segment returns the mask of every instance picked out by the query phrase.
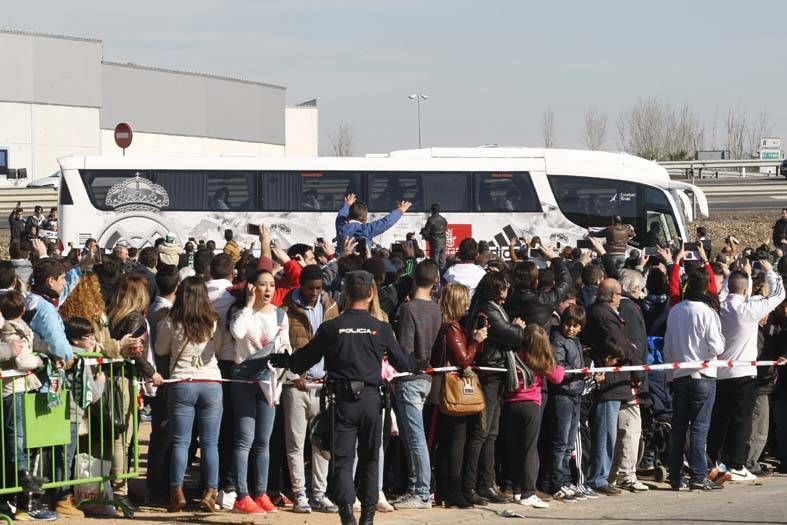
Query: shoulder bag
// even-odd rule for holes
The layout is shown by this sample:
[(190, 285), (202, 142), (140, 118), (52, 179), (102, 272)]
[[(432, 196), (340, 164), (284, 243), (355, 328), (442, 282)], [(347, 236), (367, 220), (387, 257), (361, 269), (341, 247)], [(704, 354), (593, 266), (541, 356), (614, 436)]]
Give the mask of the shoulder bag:
[[(447, 372), (442, 376), (442, 386), (440, 396), (440, 411), (445, 415), (457, 417), (475, 415), (485, 410), (485, 401), (478, 377), (470, 368), (464, 370)], [(443, 359), (444, 366), (450, 366), (447, 354), (446, 335), (442, 335)]]

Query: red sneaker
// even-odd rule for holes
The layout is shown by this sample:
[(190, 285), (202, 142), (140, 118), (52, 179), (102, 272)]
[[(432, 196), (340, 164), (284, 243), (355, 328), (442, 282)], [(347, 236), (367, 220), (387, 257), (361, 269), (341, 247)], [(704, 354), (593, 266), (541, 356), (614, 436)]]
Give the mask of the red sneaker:
[(264, 514), (267, 512), (262, 508), (248, 495), (243, 498), (236, 501), (233, 507), (232, 511), (233, 513), (254, 514)]
[(254, 499), (254, 503), (263, 510), (267, 512), (273, 512), (277, 511), (277, 507), (273, 503), (267, 494), (264, 494)]

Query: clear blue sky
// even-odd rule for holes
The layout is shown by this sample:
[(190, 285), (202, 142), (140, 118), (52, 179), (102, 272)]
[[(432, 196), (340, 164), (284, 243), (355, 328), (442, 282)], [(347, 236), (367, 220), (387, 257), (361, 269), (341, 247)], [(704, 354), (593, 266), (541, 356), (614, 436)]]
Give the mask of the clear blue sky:
[[(546, 107), (554, 109), (557, 146), (580, 147), (584, 108), (593, 105), (609, 112), (606, 148), (616, 149), (615, 116), (639, 97), (655, 96), (674, 105), (686, 103), (706, 121), (709, 135), (714, 113), (725, 114), (729, 106), (737, 106), (753, 115), (767, 109), (775, 136), (787, 137), (787, 1), (768, 0), (755, 3), (725, 0), (639, 2), (566, 0), (560, 2), (441, 0), (139, 0), (122, 2), (87, 0), (5, 0), (2, 24), (9, 28), (103, 38), (105, 59), (230, 75), (287, 85), (290, 105), (312, 98), (319, 98), (321, 152), (328, 152), (328, 136), (342, 121), (352, 125), (356, 153), (385, 152), (417, 144), (416, 109), (406, 96), (419, 90), (431, 98), (422, 106), (424, 145), (446, 146), (492, 144), (542, 146), (541, 115)], [(725, 134), (720, 118), (718, 135)]]

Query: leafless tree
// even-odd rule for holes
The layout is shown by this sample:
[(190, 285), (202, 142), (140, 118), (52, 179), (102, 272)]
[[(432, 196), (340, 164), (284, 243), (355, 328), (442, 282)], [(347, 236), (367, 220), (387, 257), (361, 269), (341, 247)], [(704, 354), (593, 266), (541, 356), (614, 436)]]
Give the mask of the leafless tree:
[(756, 121), (752, 123), (748, 130), (748, 140), (745, 152), (753, 157), (757, 156), (759, 149), (760, 139), (765, 138), (772, 134), (772, 127), (768, 115), (765, 111), (761, 111)]
[(711, 150), (716, 150), (720, 149), (718, 134), (719, 110), (718, 112), (718, 106), (714, 111), (711, 128), (710, 147)]
[(554, 112), (551, 108), (547, 108), (542, 115), (542, 129), (544, 145), (545, 148), (550, 148), (554, 147), (555, 137)]
[(748, 127), (746, 114), (738, 108), (729, 108), (727, 114), (725, 123), (727, 136), (725, 149), (729, 150), (733, 159), (742, 159), (746, 148), (747, 132)]
[(686, 104), (676, 107), (652, 97), (637, 100), (634, 105), (620, 113), (616, 122), (619, 138), (619, 146), (625, 151), (652, 160), (683, 160), (691, 158), (695, 151), (703, 148), (705, 141), (705, 129), (697, 117)]
[(665, 106), (655, 97), (645, 99), (638, 99), (632, 107), (623, 111), (618, 119), (617, 125), (620, 142), (623, 150), (651, 160), (659, 160), (664, 151)]
[(329, 138), (331, 145), (333, 155), (337, 157), (349, 157), (353, 155), (353, 147), (352, 126), (346, 123), (340, 123), (335, 133), (333, 134), (329, 134)]
[(686, 160), (692, 158), (694, 151), (702, 149), (704, 145), (704, 128), (686, 104), (677, 109), (664, 105), (664, 122), (663, 129), (664, 135), (662, 143), (663, 149), (659, 156), (659, 160)]
[(590, 150), (598, 150), (602, 148), (605, 141), (607, 126), (607, 116), (606, 112), (593, 107), (585, 109), (583, 137), (586, 147)]

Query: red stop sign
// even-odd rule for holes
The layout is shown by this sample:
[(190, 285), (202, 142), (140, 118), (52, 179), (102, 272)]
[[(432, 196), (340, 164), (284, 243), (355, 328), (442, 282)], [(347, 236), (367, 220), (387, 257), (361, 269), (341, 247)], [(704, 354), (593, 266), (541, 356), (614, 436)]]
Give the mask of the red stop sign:
[(123, 122), (118, 124), (115, 128), (114, 133), (114, 138), (116, 143), (119, 148), (125, 149), (129, 147), (132, 143), (133, 133), (131, 128), (129, 124)]

